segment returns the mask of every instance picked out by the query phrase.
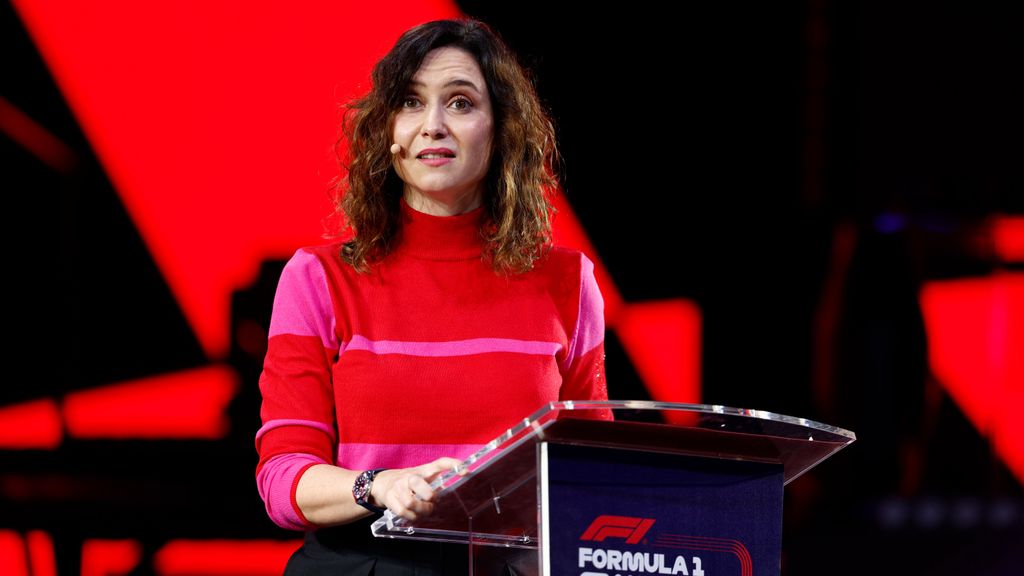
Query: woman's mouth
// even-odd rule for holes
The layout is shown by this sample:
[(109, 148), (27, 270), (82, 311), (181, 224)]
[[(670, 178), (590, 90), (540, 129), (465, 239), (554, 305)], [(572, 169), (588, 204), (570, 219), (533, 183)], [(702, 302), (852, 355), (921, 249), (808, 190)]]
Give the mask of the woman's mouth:
[(430, 149), (422, 151), (416, 158), (426, 165), (433, 166), (441, 166), (450, 162), (454, 159), (455, 155), (453, 151), (441, 148), (443, 149)]

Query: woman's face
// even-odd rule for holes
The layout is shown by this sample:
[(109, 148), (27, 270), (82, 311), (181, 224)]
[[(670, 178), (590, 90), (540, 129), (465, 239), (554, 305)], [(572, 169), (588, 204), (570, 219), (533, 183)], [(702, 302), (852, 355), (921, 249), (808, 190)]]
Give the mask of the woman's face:
[(438, 205), (456, 208), (455, 212), (467, 211), (479, 206), (483, 199), (484, 181), (489, 165), (494, 130), (491, 104), (485, 80), (474, 57), (460, 48), (442, 47), (429, 52), (414, 76), (394, 121), (393, 141), (403, 148), (394, 158), (394, 168), (405, 184), (405, 199), (415, 208)]

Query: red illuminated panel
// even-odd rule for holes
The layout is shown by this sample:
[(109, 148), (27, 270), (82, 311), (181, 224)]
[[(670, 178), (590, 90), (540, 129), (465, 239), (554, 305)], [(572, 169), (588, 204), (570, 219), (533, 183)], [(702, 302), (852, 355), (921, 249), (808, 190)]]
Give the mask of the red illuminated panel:
[(237, 375), (231, 368), (224, 366), (212, 366), (134, 381), (125, 382), (90, 390), (69, 394), (64, 401), (64, 415), (69, 435), (81, 438), (220, 438), (226, 433), (228, 426), (224, 411), (238, 387)]
[(1024, 262), (1024, 217), (1000, 217), (993, 220), (993, 236), (996, 253), (1001, 260), (1008, 262)]
[(240, 541), (236, 540), (176, 540), (168, 543), (155, 554), (154, 561), (155, 573), (161, 576), (278, 576), (283, 573), (286, 562), (291, 555), (302, 544), (300, 540), (287, 541), (263, 540)]
[(652, 399), (667, 402), (698, 403), (700, 399), (701, 314), (697, 306), (687, 300), (676, 299), (670, 300), (627, 304), (622, 312), (618, 328), (619, 338), (642, 379), (646, 383)]
[(51, 399), (42, 399), (14, 405), (0, 407), (0, 449), (54, 449), (62, 442), (62, 429), (59, 410), (56, 402)]
[(263, 259), (289, 257), (297, 246), (323, 242), (320, 218), (330, 211), (325, 195), (330, 178), (338, 173), (331, 150), (339, 125), (338, 104), (367, 89), (370, 69), (405, 29), (424, 21), (459, 15), (453, 2), (339, 2), (335, 0), (312, 0), (296, 4), (211, 2), (205, 0), (81, 2), (74, 0), (39, 2), (14, 0), (18, 12), (193, 329), (211, 358), (225, 358), (229, 342), (229, 296), (232, 290), (251, 283)]
[(28, 532), (26, 540), (32, 571), (32, 576), (57, 576), (54, 548), (52, 540), (48, 533), (37, 530)]
[(26, 550), (21, 536), (18, 532), (11, 530), (0, 530), (0, 574), (12, 576), (29, 576)]
[(1024, 483), (1024, 420), (1018, 413), (1024, 401), (1024, 274), (1004, 274), (984, 278), (928, 282), (923, 288), (920, 297), (927, 332), (929, 359), (932, 371), (973, 424), (992, 442), (997, 452), (1015, 475)]
[(123, 576), (134, 570), (139, 564), (142, 554), (142, 547), (138, 541), (128, 539), (118, 540), (107, 540), (92, 539), (83, 541), (81, 563), (82, 567), (81, 576)]

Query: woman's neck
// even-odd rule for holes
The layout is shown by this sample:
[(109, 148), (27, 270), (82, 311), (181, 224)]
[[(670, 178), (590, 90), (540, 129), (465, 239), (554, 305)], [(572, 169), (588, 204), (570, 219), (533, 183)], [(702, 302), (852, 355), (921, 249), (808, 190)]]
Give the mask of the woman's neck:
[(404, 197), (407, 204), (416, 211), (436, 216), (453, 216), (472, 211), (481, 206), (483, 194), (478, 190), (472, 190), (460, 195), (441, 197), (434, 196), (407, 188), (404, 192)]

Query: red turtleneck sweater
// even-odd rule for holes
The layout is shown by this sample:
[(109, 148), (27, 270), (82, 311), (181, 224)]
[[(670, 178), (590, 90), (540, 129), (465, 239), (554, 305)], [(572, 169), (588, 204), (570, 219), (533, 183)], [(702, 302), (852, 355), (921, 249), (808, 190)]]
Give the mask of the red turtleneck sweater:
[(402, 201), (400, 235), (395, 250), (363, 275), (339, 259), (341, 242), (299, 249), (285, 266), (275, 297), (266, 358), (260, 381), (263, 425), (255, 437), (260, 460), (256, 479), (270, 517), (283, 528), (311, 529), (295, 502), (295, 488), (302, 473), (313, 464), (328, 463), (355, 470), (416, 466), (445, 455), (463, 459), (550, 400), (605, 399), (603, 302), (593, 274), (593, 265), (581, 252), (555, 247), (530, 273), (501, 276), (483, 261), (480, 229), (483, 207), (458, 216), (440, 217), (417, 212)]

